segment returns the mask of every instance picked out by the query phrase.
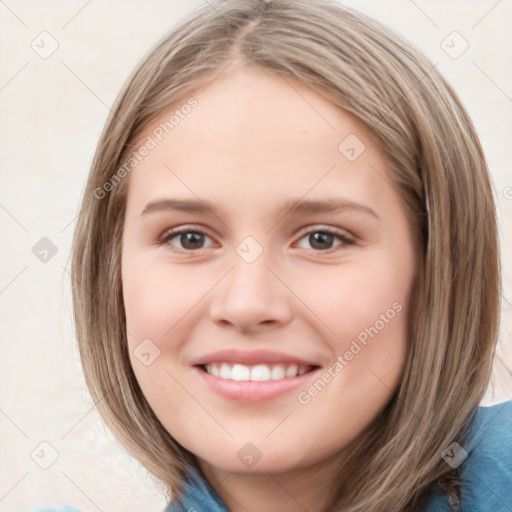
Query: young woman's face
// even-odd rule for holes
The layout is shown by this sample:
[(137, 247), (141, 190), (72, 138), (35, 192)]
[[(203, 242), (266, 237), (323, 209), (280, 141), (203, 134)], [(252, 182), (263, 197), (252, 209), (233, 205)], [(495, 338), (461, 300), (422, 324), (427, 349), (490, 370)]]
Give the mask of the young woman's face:
[(147, 147), (130, 174), (122, 253), (122, 278), (131, 364), (145, 397), (168, 432), (204, 464), (234, 472), (280, 472), (319, 464), (346, 447), (385, 407), (399, 383), (405, 357), (407, 306), (415, 269), (413, 244), (407, 220), (384, 160), (361, 123), (301, 84), (255, 69), (226, 70), (202, 90), (195, 93), (187, 108), (186, 98), (163, 115), (142, 138)]

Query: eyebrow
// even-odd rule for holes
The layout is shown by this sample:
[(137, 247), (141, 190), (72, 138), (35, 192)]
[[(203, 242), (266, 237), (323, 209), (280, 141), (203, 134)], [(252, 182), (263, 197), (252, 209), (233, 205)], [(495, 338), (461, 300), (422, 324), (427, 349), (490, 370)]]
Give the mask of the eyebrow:
[[(286, 200), (280, 207), (280, 212), (287, 214), (290, 213), (333, 213), (341, 211), (352, 210), (368, 214), (380, 220), (381, 219), (374, 210), (367, 205), (350, 200), (341, 198), (333, 198), (322, 200), (304, 200), (295, 198)], [(146, 215), (155, 212), (171, 210), (177, 211), (201, 213), (205, 213), (209, 211), (217, 215), (217, 209), (206, 200), (163, 198), (148, 202), (140, 215)]]

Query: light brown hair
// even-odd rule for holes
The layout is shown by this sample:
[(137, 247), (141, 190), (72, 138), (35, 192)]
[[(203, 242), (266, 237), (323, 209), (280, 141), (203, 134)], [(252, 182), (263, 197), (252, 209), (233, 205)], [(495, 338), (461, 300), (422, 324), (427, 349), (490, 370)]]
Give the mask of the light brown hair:
[(440, 485), (456, 504), (461, 482), (440, 454), (453, 440), (460, 441), (484, 394), (490, 378), (499, 325), (500, 270), (495, 208), (487, 165), (473, 125), (456, 94), (426, 57), (389, 29), (366, 16), (330, 0), (277, 0), (263, 3), (253, 0), (218, 0), (200, 8), (179, 25), (147, 55), (127, 81), (117, 99), (101, 137), (92, 164), (74, 236), (72, 268), (74, 310), (80, 354), (87, 385), (103, 419), (127, 450), (163, 483), (173, 498), (179, 494), (189, 464), (197, 467), (195, 457), (176, 442), (158, 420), (142, 394), (129, 361), (120, 267), (128, 175), (99, 199), (97, 193), (123, 165), (147, 127), (158, 115), (216, 77), (227, 66), (256, 66), (304, 84), (362, 121), (387, 160), (392, 180), (408, 216), (417, 251), (417, 274), (410, 298), (406, 365), (401, 382), (386, 408), (361, 435), (352, 452), (358, 468), (344, 485), (334, 490), (330, 507), (353, 512), (416, 510), (436, 485)]

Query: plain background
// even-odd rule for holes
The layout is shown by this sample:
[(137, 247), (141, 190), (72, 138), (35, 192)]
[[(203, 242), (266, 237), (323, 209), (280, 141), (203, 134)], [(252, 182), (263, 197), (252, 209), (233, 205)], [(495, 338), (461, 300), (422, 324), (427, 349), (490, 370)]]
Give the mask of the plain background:
[[(126, 77), (147, 50), (189, 12), (205, 3), (201, 0), (99, 1), (27, 1), (1, 0), (0, 5), (0, 156), (2, 185), (0, 189), (1, 262), (0, 273), (1, 348), (0, 367), (0, 511), (28, 511), (38, 506), (70, 504), (85, 511), (161, 511), (166, 506), (157, 482), (123, 452), (104, 427), (85, 388), (77, 353), (71, 314), (69, 255), (71, 238), (88, 169), (108, 111)], [(419, 47), (452, 83), (472, 117), (482, 141), (492, 173), (500, 221), (504, 287), (501, 337), (503, 354), (511, 361), (512, 301), (512, 175), (511, 170), (512, 98), (512, 2), (508, 0), (415, 0), (356, 0), (344, 2), (386, 23)], [(511, 378), (498, 366), (495, 376), (496, 389), (486, 395), (485, 405), (512, 398)], [(41, 262), (41, 247), (48, 252)], [(58, 43), (55, 53), (44, 56)], [(53, 461), (47, 469), (40, 467)]]

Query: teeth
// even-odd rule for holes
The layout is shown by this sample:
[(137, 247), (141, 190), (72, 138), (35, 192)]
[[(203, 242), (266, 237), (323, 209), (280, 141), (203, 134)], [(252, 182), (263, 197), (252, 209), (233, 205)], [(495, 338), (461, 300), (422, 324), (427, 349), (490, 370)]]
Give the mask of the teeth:
[(285, 374), (287, 378), (293, 377), (297, 375), (298, 370), (298, 366), (296, 365), (291, 365), (285, 370)]
[(251, 367), (253, 368), (250, 371), (250, 377), (252, 381), (266, 381), (270, 380), (271, 376), (270, 370), (268, 366), (263, 364), (262, 364)]
[(273, 367), (270, 375), (272, 380), (277, 380), (284, 379), (285, 377), (285, 370), (283, 366), (279, 365)]
[(236, 363), (232, 365), (228, 363), (213, 363), (206, 365), (206, 372), (211, 375), (225, 379), (239, 381), (259, 381), (280, 380), (286, 378), (292, 378), (305, 373), (311, 369), (311, 366), (293, 364), (287, 365), (274, 365), (260, 364), (253, 366), (248, 366)]
[(232, 367), (231, 372), (231, 377), (229, 377), (233, 380), (240, 381), (247, 381), (251, 380), (251, 371), (249, 367), (240, 364), (236, 364)]

